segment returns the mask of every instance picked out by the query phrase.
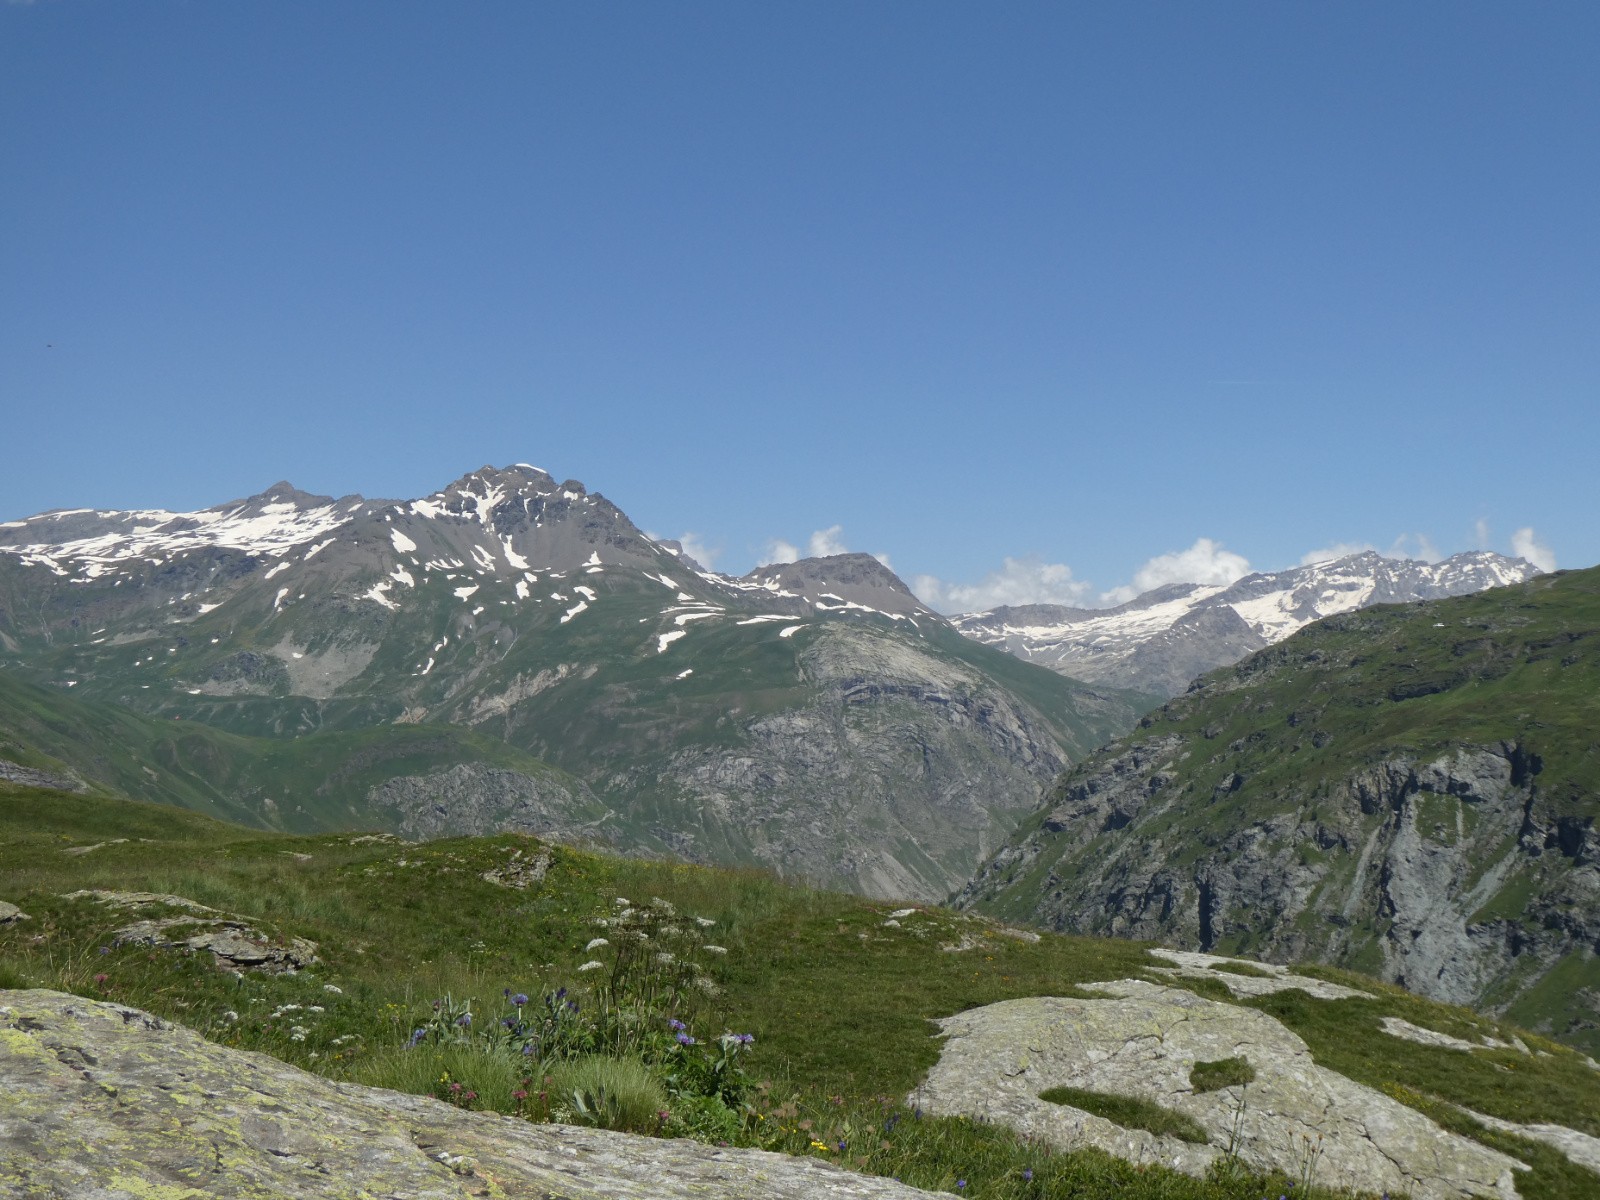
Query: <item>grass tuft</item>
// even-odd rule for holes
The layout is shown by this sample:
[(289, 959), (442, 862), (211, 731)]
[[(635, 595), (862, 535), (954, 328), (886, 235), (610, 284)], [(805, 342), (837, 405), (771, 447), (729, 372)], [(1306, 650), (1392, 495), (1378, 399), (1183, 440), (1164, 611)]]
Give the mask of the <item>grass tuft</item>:
[(1142, 1130), (1160, 1136), (1168, 1136), (1196, 1144), (1204, 1144), (1210, 1141), (1206, 1131), (1188, 1116), (1150, 1101), (1139, 1098), (1068, 1087), (1054, 1087), (1038, 1094), (1040, 1099), (1072, 1107), (1113, 1122), (1125, 1128)]
[(1247, 1059), (1240, 1056), (1220, 1060), (1196, 1062), (1191, 1069), (1189, 1079), (1196, 1093), (1205, 1093), (1229, 1087), (1246, 1085), (1256, 1079), (1256, 1072)]

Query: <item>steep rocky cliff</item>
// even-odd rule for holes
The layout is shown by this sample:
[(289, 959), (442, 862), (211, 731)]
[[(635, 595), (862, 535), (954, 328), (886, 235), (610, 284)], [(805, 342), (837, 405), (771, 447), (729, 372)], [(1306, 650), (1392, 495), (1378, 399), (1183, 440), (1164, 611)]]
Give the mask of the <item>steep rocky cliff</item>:
[(1600, 570), (1567, 573), (1481, 594), (1328, 619), (1229, 670), (1217, 672), (1147, 718), (1135, 733), (1080, 765), (1059, 783), (1045, 806), (958, 897), (959, 904), (1065, 929), (1149, 938), (1196, 950), (1244, 951), (1278, 961), (1315, 960), (1366, 969), (1430, 997), (1510, 1012), (1518, 1020), (1592, 1046), (1600, 1041), (1600, 729)]

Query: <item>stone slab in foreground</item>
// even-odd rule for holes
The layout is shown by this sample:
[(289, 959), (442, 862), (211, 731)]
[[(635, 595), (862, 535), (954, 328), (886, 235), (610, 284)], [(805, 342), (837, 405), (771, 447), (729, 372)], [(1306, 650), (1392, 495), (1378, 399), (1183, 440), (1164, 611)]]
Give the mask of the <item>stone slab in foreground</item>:
[[(1129, 1161), (1160, 1164), (1200, 1176), (1233, 1144), (1241, 1161), (1253, 1168), (1299, 1178), (1309, 1168), (1317, 1184), (1371, 1194), (1407, 1193), (1415, 1200), (1470, 1200), (1476, 1196), (1515, 1200), (1517, 1160), (1446, 1130), (1422, 1113), (1315, 1063), (1305, 1042), (1275, 1018), (1256, 1009), (1212, 1001), (1192, 992), (1136, 979), (1082, 986), (1106, 999), (1033, 998), (999, 1002), (938, 1021), (948, 1039), (927, 1081), (910, 1099), (934, 1113), (987, 1119), (1071, 1150), (1091, 1145)], [(1176, 1110), (1205, 1128), (1210, 1144), (1200, 1145), (1130, 1129), (1078, 1109), (1041, 1100), (1039, 1093), (1060, 1086), (1138, 1098)], [(1195, 1062), (1246, 1057), (1257, 1075), (1251, 1084), (1198, 1093), (1188, 1078)]]
[(55, 1200), (182, 1200), (216, 1197), (256, 1200), (462, 1200), (467, 1197), (543, 1200), (910, 1200), (933, 1194), (884, 1179), (854, 1174), (815, 1160), (564, 1126), (536, 1125), (490, 1113), (466, 1112), (429, 1098), (328, 1081), (263, 1054), (227, 1049), (140, 1010), (51, 991), (0, 991), (0, 1195)]

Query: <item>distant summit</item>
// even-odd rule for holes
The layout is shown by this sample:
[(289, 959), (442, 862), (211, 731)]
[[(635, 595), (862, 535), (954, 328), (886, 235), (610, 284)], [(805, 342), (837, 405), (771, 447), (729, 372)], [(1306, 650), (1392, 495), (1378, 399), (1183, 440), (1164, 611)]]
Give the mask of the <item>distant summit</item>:
[(1468, 552), (1437, 562), (1389, 559), (1371, 551), (1279, 572), (1251, 574), (1230, 585), (1170, 584), (1108, 610), (1046, 605), (1006, 607), (953, 617), (951, 622), (965, 635), (1077, 679), (1163, 696), (1180, 694), (1195, 677), (1277, 642), (1321, 617), (1379, 604), (1443, 598), (1523, 582), (1540, 572), (1529, 561), (1487, 552)]

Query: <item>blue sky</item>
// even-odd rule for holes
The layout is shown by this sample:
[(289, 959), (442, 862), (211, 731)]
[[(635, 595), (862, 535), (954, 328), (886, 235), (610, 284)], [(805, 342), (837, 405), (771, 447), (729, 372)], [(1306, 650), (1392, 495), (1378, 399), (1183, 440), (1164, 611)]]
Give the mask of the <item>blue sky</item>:
[(1592, 3), (639, 3), (0, 2), (0, 418), (0, 519), (63, 506), (202, 508), (287, 478), (307, 490), (412, 498), (482, 464), (530, 461), (603, 492), (658, 535), (692, 534), (721, 570), (745, 571), (779, 542), (879, 552), (946, 602), (1084, 598), (1169, 574), (1280, 568), (1330, 545), (1437, 552), (1518, 545), (1572, 567), (1600, 561), (1600, 153), (1600, 7)]

